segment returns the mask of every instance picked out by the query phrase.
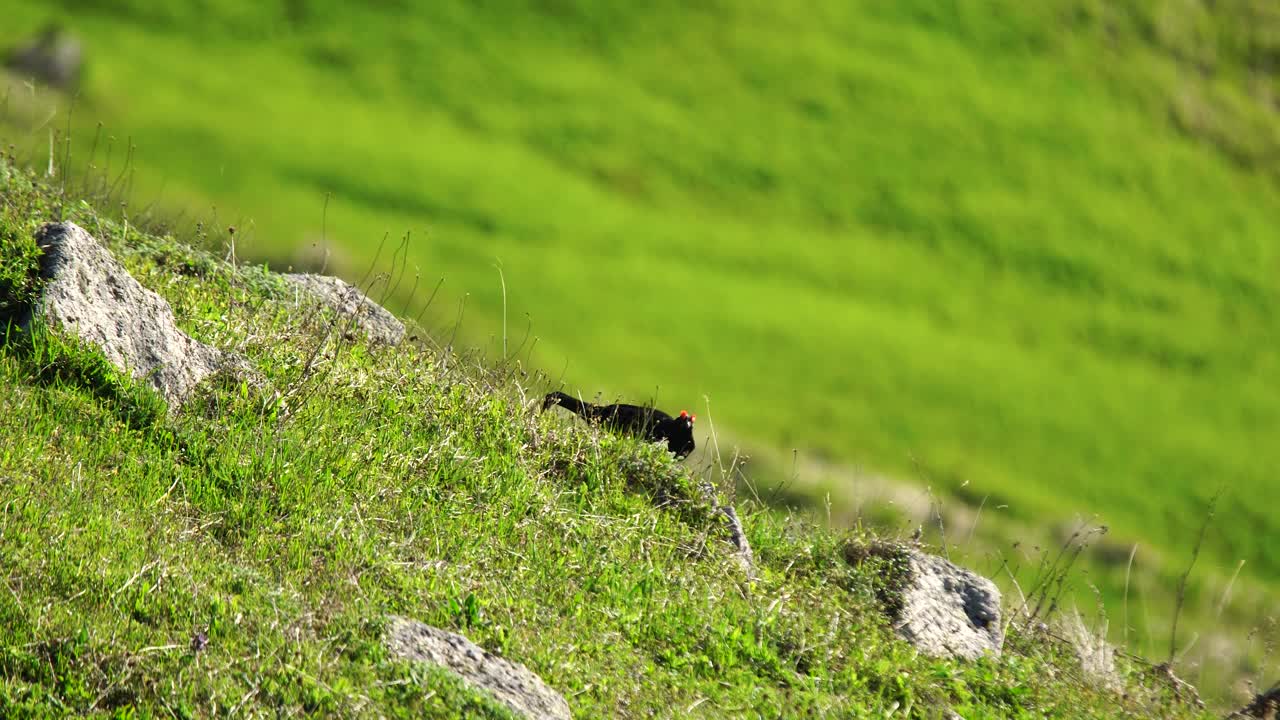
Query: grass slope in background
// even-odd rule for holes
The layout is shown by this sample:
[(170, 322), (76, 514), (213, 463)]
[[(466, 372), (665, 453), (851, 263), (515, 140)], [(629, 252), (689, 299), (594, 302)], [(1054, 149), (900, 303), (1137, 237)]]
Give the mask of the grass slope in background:
[[(244, 353), (261, 378), (254, 383), (219, 375), (172, 417), (155, 395), (114, 372), (98, 353), (51, 332), (9, 333), (0, 354), (0, 668), (0, 714), (7, 718), (260, 716), (507, 717), (506, 712), (445, 674), (393, 659), (380, 646), (385, 614), (404, 614), (465, 633), (491, 651), (526, 664), (566, 695), (578, 716), (801, 717), (936, 717), (948, 706), (966, 717), (1202, 717), (1136, 664), (1121, 661), (1110, 678), (1092, 678), (1067, 644), (1015, 629), (1003, 658), (961, 663), (925, 659), (892, 636), (878, 609), (885, 568), (872, 563), (854, 569), (842, 560), (842, 544), (852, 537), (744, 507), (761, 577), (748, 584), (729, 557), (719, 514), (692, 498), (696, 478), (656, 446), (615, 438), (537, 411), (510, 368), (484, 368), (466, 356), (444, 356), (412, 346), (380, 350), (346, 340), (262, 268), (238, 269), (165, 238), (141, 234), (76, 203), (67, 213), (107, 243), (138, 279), (170, 300), (181, 326), (200, 340)], [(28, 304), (35, 294), (33, 230), (60, 212), (55, 192), (0, 159), (0, 298), (9, 308)]]
[[(251, 216), (252, 232), (237, 250), (285, 264), (320, 237), (323, 194), (335, 194), (326, 220), (340, 270), (361, 270), (384, 232), (414, 231), (406, 256), (427, 285), (448, 276), (432, 318), (450, 326), (463, 293), (471, 339), (501, 334), (503, 299), (495, 262), (507, 280), (509, 334), (518, 336), (530, 314), (537, 336), (536, 359), (585, 391), (649, 395), (682, 407), (708, 395), (716, 419), (751, 445), (805, 451), (914, 478), (983, 506), (987, 523), (1033, 525), (1095, 512), (1123, 542), (1148, 541), (1139, 560), (1161, 564), (1144, 597), (1152, 623), (1135, 610), (1124, 624), (1168, 627), (1173, 581), (1214, 492), (1225, 489), (1202, 563), (1216, 575), (1190, 593), (1197, 628), (1225, 621), (1236, 639), (1275, 607), (1264, 591), (1220, 621), (1214, 613), (1229, 571), (1244, 559), (1244, 586), (1276, 590), (1278, 519), (1264, 503), (1280, 461), (1278, 375), (1277, 123), (1272, 107), (1275, 15), (1265, 2), (1123, 4), (1060, 0), (1048, 3), (712, 4), (619, 9), (586, 2), (433, 3), (430, 10), (305, 2), (279, 4), (221, 2), (190, 9), (140, 2), (5, 3), (14, 33), (60, 16), (87, 38), (91, 65), (73, 123), (80, 128), (73, 156), (86, 163), (95, 120), (115, 131), (116, 167), (128, 134), (138, 146), (136, 198), (207, 211), (216, 204), (224, 224)], [(1123, 552), (1094, 578), (1114, 611), (1127, 578)]]

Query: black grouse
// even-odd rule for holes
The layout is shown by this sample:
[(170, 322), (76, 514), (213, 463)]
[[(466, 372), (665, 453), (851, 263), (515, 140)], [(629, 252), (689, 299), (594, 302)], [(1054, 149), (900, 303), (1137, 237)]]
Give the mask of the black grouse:
[(673, 417), (655, 408), (626, 404), (598, 405), (581, 401), (565, 393), (556, 391), (545, 396), (543, 403), (543, 410), (553, 405), (559, 405), (586, 419), (599, 422), (608, 428), (643, 438), (653, 442), (665, 441), (669, 450), (682, 459), (691, 453), (695, 447), (693, 427), (696, 416), (681, 410), (679, 417)]

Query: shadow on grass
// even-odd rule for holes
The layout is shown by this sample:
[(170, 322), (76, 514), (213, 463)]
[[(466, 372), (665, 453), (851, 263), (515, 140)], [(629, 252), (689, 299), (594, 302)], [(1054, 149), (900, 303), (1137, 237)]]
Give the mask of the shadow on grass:
[(96, 349), (86, 343), (50, 329), (41, 319), (34, 318), (24, 326), (8, 320), (0, 337), (0, 354), (9, 356), (18, 362), (24, 374), (33, 385), (65, 388), (88, 394), (111, 409), (112, 413), (129, 428), (139, 430), (153, 428), (162, 423), (168, 412), (168, 406), (157, 392), (119, 370)]

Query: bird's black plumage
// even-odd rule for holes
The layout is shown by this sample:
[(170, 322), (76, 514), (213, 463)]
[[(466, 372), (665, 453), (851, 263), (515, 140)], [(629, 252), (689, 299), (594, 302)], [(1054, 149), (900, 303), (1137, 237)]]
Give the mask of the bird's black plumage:
[(607, 428), (654, 441), (665, 441), (669, 450), (680, 458), (684, 458), (694, 450), (693, 426), (695, 417), (683, 411), (677, 418), (652, 407), (624, 404), (599, 405), (582, 401), (563, 392), (552, 392), (544, 397), (543, 410), (553, 405), (559, 405), (586, 419), (599, 422)]

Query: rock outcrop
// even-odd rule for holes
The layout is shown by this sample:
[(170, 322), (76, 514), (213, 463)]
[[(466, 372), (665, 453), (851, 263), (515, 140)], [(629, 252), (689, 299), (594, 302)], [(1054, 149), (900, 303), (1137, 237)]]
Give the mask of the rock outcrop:
[(285, 274), (285, 279), (314, 298), (320, 303), (336, 312), (340, 317), (353, 320), (356, 326), (373, 342), (388, 345), (395, 345), (401, 342), (405, 333), (404, 325), (394, 315), (372, 300), (358, 288), (336, 277), (314, 274)]
[(846, 560), (858, 564), (875, 557), (882, 563), (888, 597), (882, 598), (897, 633), (924, 653), (932, 656), (975, 659), (985, 654), (999, 656), (1003, 642), (1003, 627), (1001, 623), (1001, 594), (993, 582), (943, 558), (921, 552), (913, 547), (893, 544), (877, 544), (872, 546), (852, 545), (846, 548)]
[(519, 715), (533, 719), (570, 720), (571, 714), (567, 701), (557, 692), (544, 683), (541, 678), (523, 666), (492, 655), (463, 636), (401, 617), (391, 617), (385, 641), (391, 653), (403, 658), (439, 666), (456, 674), (470, 685), (487, 693)]
[(33, 317), (40, 316), (53, 328), (65, 331), (99, 348), (106, 358), (118, 368), (153, 386), (174, 409), (181, 404), (200, 381), (227, 365), (232, 358), (220, 350), (198, 342), (177, 327), (171, 308), (163, 298), (139, 284), (90, 234), (72, 222), (47, 224), (38, 231), (36, 239), (41, 249), (40, 272), (46, 283), (25, 324), (29, 325)]

